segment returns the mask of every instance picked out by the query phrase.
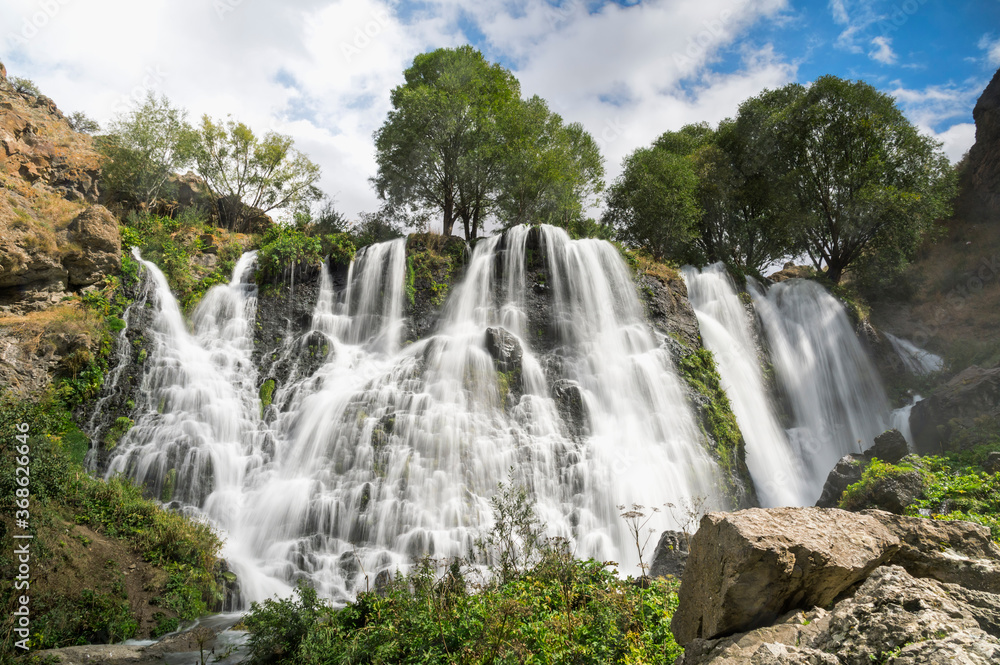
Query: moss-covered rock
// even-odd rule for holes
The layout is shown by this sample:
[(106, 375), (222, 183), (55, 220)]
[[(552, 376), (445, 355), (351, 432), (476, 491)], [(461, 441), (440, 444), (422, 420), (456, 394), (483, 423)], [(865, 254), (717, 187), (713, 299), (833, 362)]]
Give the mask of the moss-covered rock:
[(404, 314), (407, 318), (407, 339), (412, 342), (431, 334), (439, 319), (442, 307), (452, 287), (462, 277), (468, 256), (468, 247), (465, 241), (455, 236), (446, 237), (436, 233), (422, 233), (408, 235), (406, 249), (406, 301), (404, 305)]

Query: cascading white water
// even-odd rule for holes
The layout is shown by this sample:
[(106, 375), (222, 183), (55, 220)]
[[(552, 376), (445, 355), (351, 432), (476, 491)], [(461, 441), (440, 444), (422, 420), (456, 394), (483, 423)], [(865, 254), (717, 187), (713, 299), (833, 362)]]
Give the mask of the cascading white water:
[(809, 503), (816, 501), (830, 470), (843, 455), (861, 452), (872, 445), (873, 438), (888, 428), (889, 405), (876, 371), (854, 332), (840, 303), (828, 292), (815, 282), (799, 279), (792, 279), (771, 286), (766, 292), (752, 280), (748, 282), (757, 312), (761, 319), (771, 352), (777, 381), (791, 406), (794, 427), (788, 433), (795, 455), (803, 462), (807, 484), (813, 491)]
[(882, 332), (900, 358), (905, 368), (913, 374), (918, 375), (923, 375), (941, 371), (945, 364), (941, 357), (922, 349), (906, 339), (899, 338), (886, 332)]
[[(382, 571), (406, 567), (414, 555), (464, 556), (492, 519), (490, 498), (512, 468), (515, 481), (529, 487), (551, 534), (568, 538), (579, 556), (621, 561), (625, 572), (635, 572), (636, 556), (616, 505), (678, 503), (701, 495), (709, 508), (724, 508), (719, 470), (709, 457), (666, 350), (645, 323), (630, 275), (613, 246), (596, 240), (571, 241), (562, 230), (542, 226), (539, 239), (546, 255), (558, 349), (548, 379), (526, 329), (526, 226), (478, 242), (463, 279), (448, 299), (439, 334), (398, 349), (405, 270), (404, 240), (368, 247), (351, 268), (347, 293), (338, 299), (325, 272), (309, 335), (321, 334), (332, 344), (324, 364), (311, 375), (295, 377), (275, 394), (275, 416), (262, 421), (249, 354), (254, 293), (242, 286), (237, 272), (227, 291), (211, 292), (196, 312), (194, 334), (189, 333), (159, 271), (148, 263), (159, 311), (152, 335), (154, 347), (144, 385), (148, 398), (144, 413), (122, 442), (108, 472), (126, 471), (161, 495), (175, 473), (173, 498), (209, 518), (225, 532), (226, 556), (239, 576), (245, 601), (288, 592), (291, 581), (306, 577), (325, 595), (346, 600)], [(503, 327), (519, 341), (523, 351), (518, 370), (501, 376), (487, 348), (488, 327)], [(549, 391), (553, 378), (565, 389), (579, 389), (590, 431), (572, 434)], [(650, 527), (676, 526), (665, 512)]]
[(816, 488), (808, 485), (803, 462), (793, 449), (779, 420), (766, 387), (748, 314), (724, 265), (719, 262), (700, 271), (688, 265), (683, 272), (688, 288), (689, 299), (695, 311), (705, 345), (715, 356), (723, 387), (729, 398), (747, 446), (747, 463), (761, 504), (766, 507), (807, 505), (815, 500)]

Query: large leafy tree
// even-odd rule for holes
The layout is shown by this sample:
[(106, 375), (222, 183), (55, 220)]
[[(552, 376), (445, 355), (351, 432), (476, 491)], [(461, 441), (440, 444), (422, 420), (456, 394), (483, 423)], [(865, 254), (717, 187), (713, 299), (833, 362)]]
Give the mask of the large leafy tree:
[(455, 219), (462, 218), (469, 238), (490, 212), (492, 197), (504, 158), (505, 147), (501, 139), (503, 123), (510, 117), (519, 101), (519, 85), (511, 73), (499, 65), (490, 63), (470, 45), (452, 49), (440, 49), (416, 56), (411, 67), (404, 72), (405, 83), (391, 91), (392, 109), (383, 125), (375, 134), (378, 173), (372, 181), (380, 197), (391, 205), (436, 209), (443, 214), (443, 233), (451, 236)]
[(920, 134), (896, 106), (892, 97), (861, 81), (847, 81), (831, 75), (818, 78), (808, 89), (789, 96), (788, 106), (771, 114), (772, 130), (781, 142), (788, 185), (796, 197), (801, 217), (797, 235), (801, 248), (831, 280), (838, 283), (847, 268), (876, 258), (881, 266), (900, 266), (912, 255), (924, 233), (940, 218), (948, 214), (955, 187), (954, 173), (938, 142)]
[(560, 116), (550, 111), (545, 101), (537, 95), (521, 103), (518, 112), (507, 125), (505, 140), (509, 152), (497, 202), (498, 216), (505, 226), (523, 223), (544, 222), (566, 227), (572, 222), (583, 218), (584, 209), (603, 189), (604, 165), (597, 143), (579, 123), (564, 124)]
[(98, 149), (106, 158), (102, 168), (102, 187), (107, 198), (112, 201), (147, 207), (163, 194), (170, 175), (191, 164), (196, 150), (197, 134), (186, 120), (186, 111), (172, 106), (165, 96), (157, 97), (151, 92), (130, 111), (116, 117), (109, 125), (107, 134), (98, 137), (96, 143)]
[(592, 137), (577, 124), (566, 125), (538, 96), (522, 101), (518, 81), (507, 69), (489, 62), (470, 45), (420, 54), (404, 73), (405, 83), (391, 92), (392, 111), (375, 135), (378, 174), (371, 180), (381, 198), (391, 207), (441, 213), (443, 234), (450, 235), (457, 220), (461, 219), (466, 238), (474, 238), (488, 218), (506, 224), (546, 221), (557, 223), (580, 217), (587, 199), (603, 188), (603, 161)]
[(320, 167), (296, 149), (290, 137), (269, 131), (261, 139), (247, 126), (230, 118), (223, 122), (216, 122), (206, 115), (202, 120), (196, 157), (198, 173), (204, 178), (215, 197), (221, 223), (237, 231), (246, 231), (255, 209), (264, 213), (279, 209), (289, 210), (300, 209), (321, 198), (322, 194), (316, 184), (320, 177)]
[(622, 173), (609, 189), (604, 222), (613, 226), (618, 237), (630, 246), (646, 248), (657, 260), (687, 261), (691, 250), (691, 245), (697, 234), (697, 225), (702, 214), (698, 198), (698, 179), (691, 159), (655, 145), (648, 148), (640, 148), (624, 159)]

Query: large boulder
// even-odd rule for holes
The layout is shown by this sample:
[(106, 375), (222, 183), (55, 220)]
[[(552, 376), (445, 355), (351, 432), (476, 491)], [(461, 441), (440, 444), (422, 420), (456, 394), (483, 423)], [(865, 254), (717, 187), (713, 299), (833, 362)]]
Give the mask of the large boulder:
[(935, 391), (931, 396), (915, 404), (911, 412), (910, 424), (916, 450), (920, 455), (940, 454), (945, 451), (955, 435), (966, 429), (974, 429), (977, 420), (984, 418), (996, 420), (1000, 419), (1000, 367), (985, 369), (971, 365)]
[[(862, 454), (849, 454), (840, 459), (828, 476), (816, 506), (827, 508), (837, 507), (844, 492), (850, 485), (860, 481), (863, 473), (873, 459), (895, 464), (908, 454), (908, 443), (899, 430), (891, 429), (876, 437), (872, 446)], [(902, 513), (904, 508), (918, 496), (923, 487), (922, 480), (917, 473), (902, 480), (895, 478), (884, 487), (878, 488), (878, 499), (873, 501), (869, 507), (877, 507), (897, 513)]]
[(490, 327), (485, 330), (485, 345), (487, 352), (491, 355), (498, 372), (520, 372), (523, 353), (520, 342), (517, 337), (505, 329), (498, 327)]
[(875, 437), (873, 446), (865, 451), (865, 455), (870, 459), (875, 458), (888, 463), (896, 464), (909, 453), (909, 449), (908, 444), (904, 436), (896, 429), (890, 429)]
[(121, 239), (118, 221), (107, 209), (100, 205), (93, 205), (76, 217), (69, 225), (67, 237), (74, 249), (64, 257), (63, 264), (67, 269), (70, 286), (86, 286), (103, 280), (106, 275), (119, 271), (121, 264)]
[(678, 643), (684, 646), (696, 639), (710, 639), (768, 624), (793, 609), (829, 605), (842, 593), (869, 575), (873, 569), (887, 561), (899, 548), (899, 539), (875, 517), (833, 509), (803, 508), (750, 509), (732, 513), (711, 513), (705, 516), (693, 540), (679, 595), (680, 604), (670, 626)]

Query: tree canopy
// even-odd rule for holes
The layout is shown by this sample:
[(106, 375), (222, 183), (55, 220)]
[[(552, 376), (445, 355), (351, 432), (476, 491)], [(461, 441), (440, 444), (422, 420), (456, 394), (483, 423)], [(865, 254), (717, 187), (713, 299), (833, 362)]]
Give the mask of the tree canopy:
[(475, 238), (488, 217), (506, 225), (528, 221), (561, 221), (580, 214), (586, 198), (602, 190), (603, 162), (595, 141), (579, 124), (566, 125), (538, 96), (522, 101), (518, 81), (507, 69), (488, 61), (470, 45), (418, 55), (404, 73), (405, 83), (391, 92), (392, 111), (375, 135), (378, 174), (371, 180), (379, 195), (389, 206), (436, 210), (442, 215), (442, 233), (451, 235), (455, 221), (461, 218), (466, 238)]
[(96, 144), (98, 149), (106, 158), (102, 168), (102, 187), (109, 200), (147, 207), (162, 194), (170, 175), (192, 163), (198, 140), (197, 134), (186, 120), (186, 111), (173, 106), (165, 96), (157, 97), (150, 92), (142, 102), (126, 113), (119, 115), (110, 123), (107, 134), (98, 137)]
[(216, 122), (206, 115), (202, 120), (196, 157), (198, 173), (204, 178), (216, 198), (220, 221), (234, 230), (244, 230), (249, 212), (245, 205), (265, 213), (279, 208), (288, 209), (305, 206), (321, 198), (322, 194), (316, 185), (320, 177), (320, 167), (294, 148), (290, 137), (271, 132), (260, 138), (246, 125), (231, 118), (224, 122)]

